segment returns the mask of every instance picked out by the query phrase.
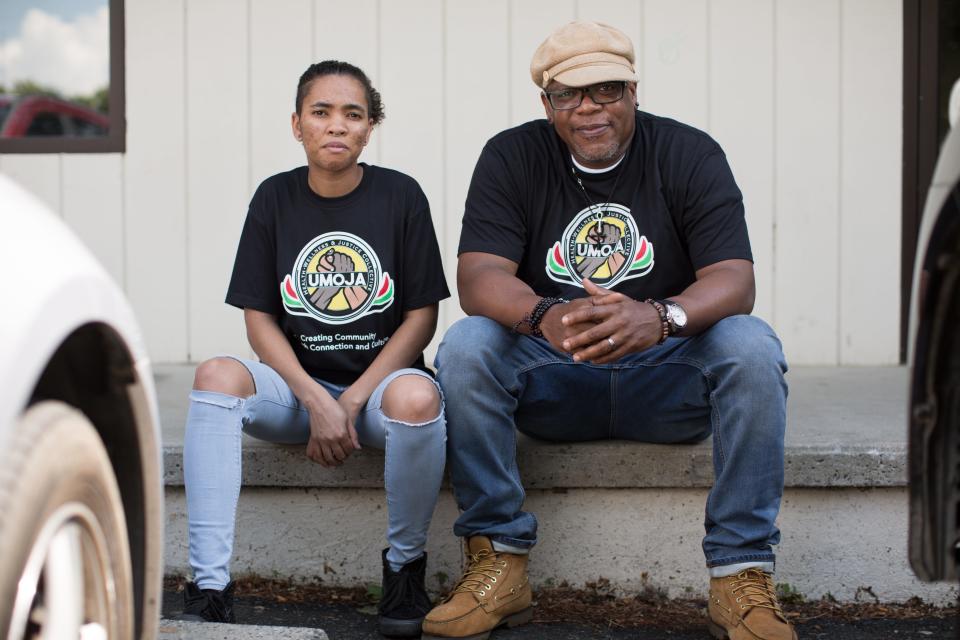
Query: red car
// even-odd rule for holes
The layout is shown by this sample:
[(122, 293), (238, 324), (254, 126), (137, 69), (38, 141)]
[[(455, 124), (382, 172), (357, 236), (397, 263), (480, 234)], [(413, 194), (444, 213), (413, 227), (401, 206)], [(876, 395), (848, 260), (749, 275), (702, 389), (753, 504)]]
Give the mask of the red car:
[(8, 95), (0, 95), (0, 138), (14, 138), (40, 136), (91, 137), (106, 136), (109, 130), (109, 118), (104, 114), (80, 105), (49, 96), (32, 96), (20, 97)]

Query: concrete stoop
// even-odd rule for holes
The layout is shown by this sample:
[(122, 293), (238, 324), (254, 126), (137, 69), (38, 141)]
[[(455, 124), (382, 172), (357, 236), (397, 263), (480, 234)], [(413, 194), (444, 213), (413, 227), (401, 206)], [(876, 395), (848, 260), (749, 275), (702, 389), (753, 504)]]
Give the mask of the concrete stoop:
[(328, 635), (321, 629), (294, 627), (227, 624), (204, 622), (189, 622), (161, 619), (158, 630), (158, 640), (329, 640)]
[[(918, 582), (907, 564), (906, 407), (907, 378), (905, 368), (796, 368), (787, 375), (790, 388), (786, 458), (786, 490), (778, 523), (782, 532), (776, 580), (810, 599), (830, 595), (840, 601), (902, 601), (916, 596), (942, 605), (957, 602), (956, 586)], [(567, 582), (578, 587), (603, 578), (623, 594), (654, 590), (673, 597), (704, 596), (708, 584), (700, 546), (705, 498), (712, 481), (711, 445), (651, 445), (613, 441), (574, 445), (544, 443), (520, 436), (517, 455), (527, 491), (526, 509), (538, 515), (540, 542), (531, 554), (530, 575), (535, 587)], [(339, 469), (327, 470), (307, 460), (301, 447), (278, 446), (244, 438), (243, 478), (232, 572), (348, 586), (378, 582), (386, 521), (382, 453), (365, 448)], [(182, 484), (182, 434), (192, 367), (160, 364), (155, 369), (163, 425), (167, 518), (165, 572), (188, 575), (185, 499)], [(451, 528), (458, 512), (449, 488), (444, 488), (434, 517), (429, 544), (428, 586), (439, 591), (459, 576), (461, 551)]]

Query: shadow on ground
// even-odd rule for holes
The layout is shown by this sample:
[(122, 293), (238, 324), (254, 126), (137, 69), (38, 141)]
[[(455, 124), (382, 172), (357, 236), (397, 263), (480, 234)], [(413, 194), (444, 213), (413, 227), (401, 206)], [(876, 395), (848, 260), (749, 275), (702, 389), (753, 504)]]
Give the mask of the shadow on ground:
[[(566, 594), (558, 601), (555, 594), (542, 595), (534, 622), (519, 628), (496, 630), (490, 640), (707, 640), (711, 638), (704, 624), (704, 610), (698, 603), (665, 601), (660, 603), (644, 603), (645, 608), (624, 607), (621, 601), (600, 602), (593, 606), (582, 606), (591, 596), (585, 593), (578, 601), (589, 618), (579, 622), (557, 610), (572, 598)], [(373, 640), (382, 638), (377, 631), (375, 609), (363, 589), (301, 589), (288, 585), (280, 588), (274, 583), (266, 591), (262, 584), (250, 584), (247, 590), (241, 581), (235, 605), (236, 618), (240, 624), (321, 628), (333, 640)], [(808, 604), (787, 607), (796, 624), (799, 635), (804, 640), (854, 640), (907, 639), (951, 640), (960, 638), (956, 611), (932, 608), (925, 605), (822, 605)], [(179, 581), (168, 581), (164, 590), (163, 617), (174, 618), (182, 610), (182, 596), (177, 590)]]

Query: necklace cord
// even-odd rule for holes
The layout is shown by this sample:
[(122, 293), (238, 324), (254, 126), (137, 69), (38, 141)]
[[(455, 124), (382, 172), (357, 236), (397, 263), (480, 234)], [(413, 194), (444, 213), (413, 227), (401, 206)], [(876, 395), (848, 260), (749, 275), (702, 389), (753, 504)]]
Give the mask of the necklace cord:
[[(590, 198), (580, 177), (576, 170), (575, 166), (571, 165), (570, 169), (573, 177), (580, 189), (590, 211), (595, 214), (601, 213), (600, 208), (600, 204), (596, 203)], [(626, 163), (629, 152), (629, 147), (616, 168), (617, 172), (613, 185), (606, 199), (606, 204), (609, 204), (615, 192), (624, 171), (624, 166)]]

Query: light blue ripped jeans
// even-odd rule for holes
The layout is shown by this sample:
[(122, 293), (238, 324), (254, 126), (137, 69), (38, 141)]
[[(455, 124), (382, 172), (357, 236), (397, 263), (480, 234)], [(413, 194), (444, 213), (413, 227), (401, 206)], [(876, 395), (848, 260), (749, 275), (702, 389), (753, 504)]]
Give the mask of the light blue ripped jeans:
[[(229, 567), (233, 547), (236, 511), (241, 483), (241, 432), (271, 442), (285, 444), (306, 444), (310, 434), (308, 414), (279, 374), (268, 366), (256, 361), (234, 358), (248, 369), (254, 381), (256, 394), (246, 399), (209, 391), (191, 391), (184, 446), (184, 478), (188, 505), (189, 560), (194, 572), (194, 580), (201, 589), (222, 589), (230, 582)], [(355, 426), (361, 445), (385, 450), (385, 484), (388, 512), (387, 540), (389, 544), (388, 560), (395, 569), (423, 555), (429, 524), (436, 504), (444, 470), (446, 450), (446, 426), (441, 394), (441, 411), (435, 419), (422, 424), (410, 424), (388, 418), (381, 410), (382, 397), (389, 383), (403, 375), (423, 376), (436, 384), (431, 377), (418, 369), (403, 369), (390, 374), (376, 388), (356, 420)], [(317, 380), (335, 399), (347, 388)]]

